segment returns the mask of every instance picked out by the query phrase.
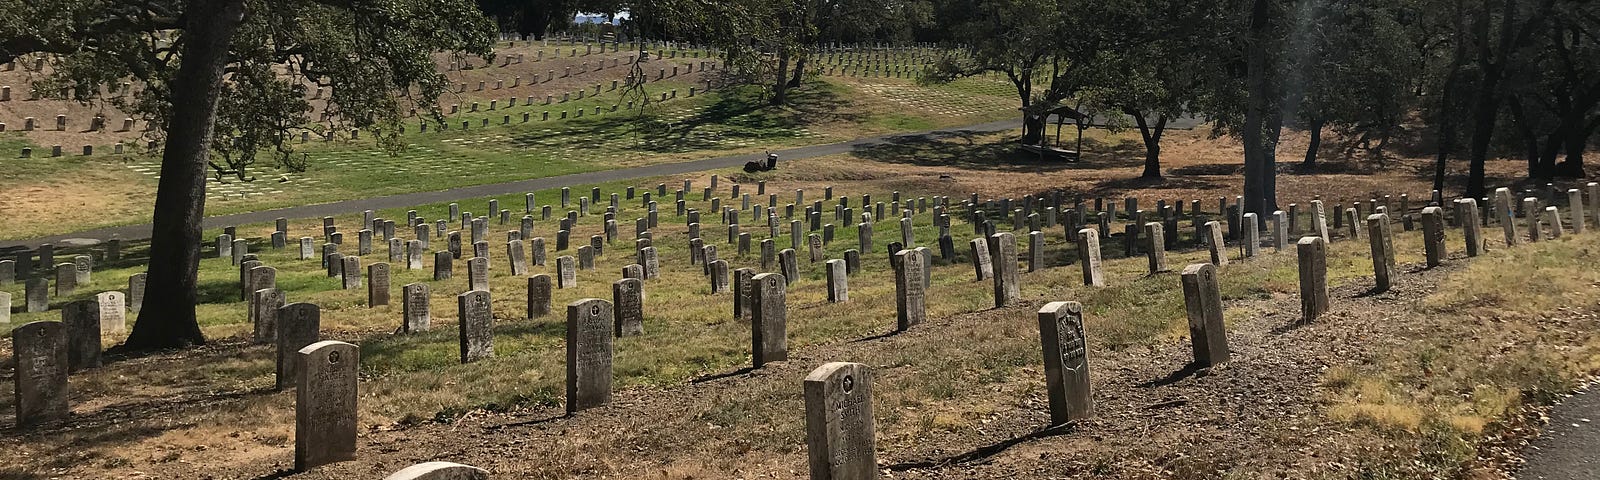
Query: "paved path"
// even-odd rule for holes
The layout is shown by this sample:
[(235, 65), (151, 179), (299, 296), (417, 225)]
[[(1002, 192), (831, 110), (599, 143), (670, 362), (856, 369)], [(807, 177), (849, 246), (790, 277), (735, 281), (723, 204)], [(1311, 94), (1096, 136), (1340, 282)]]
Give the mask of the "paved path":
[(1548, 427), (1522, 452), (1527, 462), (1514, 476), (1520, 480), (1572, 480), (1600, 478), (1600, 456), (1596, 456), (1596, 449), (1600, 444), (1600, 394), (1591, 387), (1565, 399), (1552, 410)]
[[(746, 154), (675, 163), (573, 174), (465, 187), (439, 191), (410, 193), (226, 215), (206, 217), (203, 222), (204, 228), (271, 222), (277, 218), (315, 218), (373, 210), (388, 209), (482, 197), (523, 193), (566, 186), (577, 186), (639, 178), (683, 174), (708, 170), (741, 166), (750, 161), (763, 160), (766, 154)], [(784, 161), (847, 153), (864, 146), (884, 143), (892, 139), (908, 137), (934, 137), (960, 132), (993, 132), (1021, 128), (1020, 120), (1007, 120), (963, 127), (921, 132), (884, 135), (837, 143), (802, 147), (779, 151), (781, 168)], [(0, 241), (0, 250), (33, 248), (42, 243), (64, 245), (93, 243), (115, 235), (126, 240), (141, 240), (150, 238), (152, 225), (144, 224), (101, 228), (52, 236), (21, 240)]]

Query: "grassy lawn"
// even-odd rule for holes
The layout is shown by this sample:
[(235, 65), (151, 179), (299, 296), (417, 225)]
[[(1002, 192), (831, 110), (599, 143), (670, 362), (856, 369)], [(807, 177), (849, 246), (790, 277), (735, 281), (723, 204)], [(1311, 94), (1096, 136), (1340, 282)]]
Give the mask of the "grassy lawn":
[[(407, 131), (404, 148), (394, 152), (373, 147), (370, 133), (351, 141), (347, 132), (331, 143), (316, 139), (295, 146), (306, 156), (306, 172), (288, 172), (260, 165), (249, 183), (230, 177), (212, 180), (208, 187), (207, 215), (219, 215), (375, 196), (424, 191), (689, 160), (840, 141), (878, 134), (931, 129), (1009, 118), (1010, 101), (1002, 97), (959, 97), (903, 79), (864, 79), (819, 77), (794, 93), (792, 104), (781, 108), (767, 107), (763, 90), (744, 86), (687, 96), (690, 83), (668, 79), (647, 86), (655, 103), (638, 113), (611, 107), (627, 104), (603, 81), (600, 95), (524, 106), (522, 98), (516, 106), (488, 111), (489, 98), (463, 94), (461, 113), (449, 117), (445, 131), (431, 125), (428, 132)], [(62, 157), (49, 160), (0, 158), (17, 195), (0, 201), (0, 217), (54, 217), (52, 222), (27, 222), (0, 233), (0, 239), (18, 239), (106, 226), (147, 222), (159, 171), (158, 157), (134, 154), (129, 156)], [(109, 213), (101, 216), (66, 215), (87, 204)], [(677, 90), (677, 97), (661, 103), (659, 95)], [(992, 85), (990, 80), (974, 79), (957, 82)], [(479, 112), (470, 112), (471, 101), (480, 103)], [(21, 144), (21, 137), (4, 137)]]

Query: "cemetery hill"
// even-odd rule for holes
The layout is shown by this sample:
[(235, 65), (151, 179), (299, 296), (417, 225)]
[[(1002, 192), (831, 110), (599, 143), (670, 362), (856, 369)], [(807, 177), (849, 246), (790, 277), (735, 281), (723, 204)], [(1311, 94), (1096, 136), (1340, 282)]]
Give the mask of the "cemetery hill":
[(994, 0), (604, 1), (580, 0), (41, 0), (12, 5), (0, 24), (0, 341), (1, 478), (316, 479), (859, 479), (1592, 478), (1600, 367), (1600, 171), (1584, 165), (1600, 110), (1600, 5), (1579, 1)]

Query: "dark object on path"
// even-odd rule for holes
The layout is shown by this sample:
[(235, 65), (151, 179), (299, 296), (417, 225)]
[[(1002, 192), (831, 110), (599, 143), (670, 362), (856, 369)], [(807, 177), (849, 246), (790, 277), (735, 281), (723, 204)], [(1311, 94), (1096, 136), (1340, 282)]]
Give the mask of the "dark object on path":
[(747, 162), (744, 167), (744, 172), (751, 173), (766, 171), (770, 171), (775, 169), (779, 155), (769, 152), (765, 163), (756, 161)]

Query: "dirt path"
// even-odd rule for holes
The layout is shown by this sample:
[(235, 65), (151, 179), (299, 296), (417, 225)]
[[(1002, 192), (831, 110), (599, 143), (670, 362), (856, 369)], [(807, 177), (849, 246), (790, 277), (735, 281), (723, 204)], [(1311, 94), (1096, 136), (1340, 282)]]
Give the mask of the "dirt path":
[[(498, 195), (514, 194), (562, 187), (667, 175), (675, 175), (708, 170), (741, 166), (747, 162), (765, 158), (764, 154), (746, 154), (667, 164), (583, 173), (473, 186), (440, 191), (421, 192), (209, 217), (203, 221), (202, 228), (219, 228), (223, 226), (270, 222), (277, 218), (299, 219), (356, 213), (361, 211), (409, 207), (419, 205)], [(1021, 124), (1016, 119), (962, 127), (922, 132), (891, 134), (836, 143), (801, 147), (776, 151), (782, 160), (794, 160), (839, 154), (898, 138), (921, 137), (935, 138), (962, 132), (988, 133), (1018, 128)], [(125, 240), (149, 239), (152, 226), (148, 223), (95, 229), (24, 240), (0, 241), (0, 250), (33, 248), (42, 243), (67, 244), (86, 244), (117, 236)]]

